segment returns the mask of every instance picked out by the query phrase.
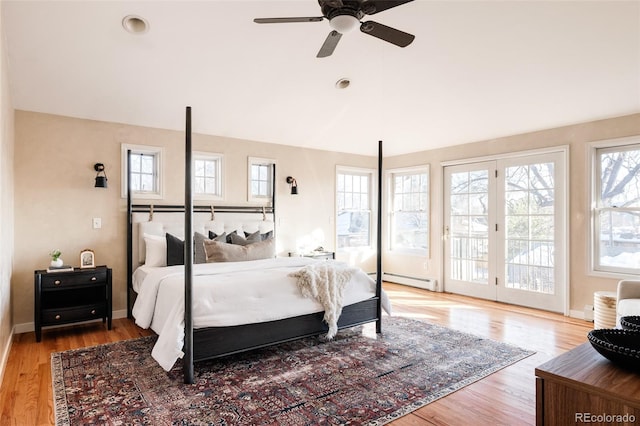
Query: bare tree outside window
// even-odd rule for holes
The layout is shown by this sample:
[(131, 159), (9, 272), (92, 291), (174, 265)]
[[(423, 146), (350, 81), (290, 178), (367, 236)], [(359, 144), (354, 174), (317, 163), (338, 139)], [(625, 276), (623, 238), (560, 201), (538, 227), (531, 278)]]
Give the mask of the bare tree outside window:
[(429, 241), (428, 234), (428, 172), (423, 167), (422, 171), (399, 171), (392, 174), (392, 213), (390, 229), (391, 233), (390, 246), (391, 250), (407, 252), (423, 255), (428, 253), (428, 245)]
[(506, 287), (511, 288), (549, 294), (553, 294), (555, 290), (554, 265), (555, 249), (555, 197), (554, 163), (537, 163), (505, 168), (505, 231)]
[(337, 207), (336, 227), (337, 239), (337, 247), (340, 249), (364, 247), (369, 247), (371, 244), (371, 199), (370, 195), (371, 191), (372, 173), (368, 172), (357, 172), (338, 172), (337, 177), (336, 203)]
[[(541, 293), (553, 294), (555, 290), (554, 267), (555, 193), (554, 188), (554, 162), (512, 166), (504, 168), (505, 274), (505, 287)], [(453, 173), (450, 193), (451, 219), (451, 270), (454, 279), (486, 283), (489, 277), (489, 255), (488, 230), (496, 226), (489, 223), (489, 177), (486, 170)]]
[(132, 190), (138, 192), (157, 192), (157, 181), (156, 177), (157, 173), (157, 164), (156, 155), (144, 153), (132, 153), (131, 160), (131, 167), (130, 174)]
[(595, 232), (595, 270), (626, 273), (640, 273), (640, 145), (628, 145), (622, 147), (602, 148), (596, 150), (597, 173), (596, 190), (596, 204), (594, 212)]

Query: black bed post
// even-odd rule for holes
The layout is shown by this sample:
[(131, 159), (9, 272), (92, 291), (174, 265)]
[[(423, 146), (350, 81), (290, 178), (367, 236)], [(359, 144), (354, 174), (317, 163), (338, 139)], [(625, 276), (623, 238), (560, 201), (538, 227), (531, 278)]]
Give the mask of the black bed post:
[(131, 187), (130, 171), (131, 167), (131, 152), (130, 148), (127, 152), (126, 179), (127, 177), (127, 253), (127, 316), (130, 320), (132, 317), (132, 306), (131, 301), (132, 281), (133, 268), (132, 261), (133, 263), (132, 250), (132, 210)]
[(377, 239), (376, 280), (377, 313), (376, 330), (377, 334), (382, 332), (382, 311), (381, 307), (382, 283), (382, 201), (382, 189), (383, 185), (382, 166), (383, 159), (382, 148), (382, 141), (379, 141), (378, 152), (378, 191), (377, 226)]
[(192, 227), (193, 211), (192, 188), (191, 184), (192, 168), (191, 125), (191, 107), (187, 105), (186, 110), (185, 151), (185, 220), (184, 269), (185, 277), (184, 281), (185, 285), (184, 338), (184, 351), (183, 366), (184, 382), (191, 385), (194, 381), (193, 343), (192, 292), (193, 268), (193, 236)]
[(276, 221), (276, 163), (272, 164), (272, 196), (271, 203), (272, 209), (273, 231), (273, 235), (272, 233), (274, 240), (275, 243), (276, 233), (276, 225), (275, 227)]

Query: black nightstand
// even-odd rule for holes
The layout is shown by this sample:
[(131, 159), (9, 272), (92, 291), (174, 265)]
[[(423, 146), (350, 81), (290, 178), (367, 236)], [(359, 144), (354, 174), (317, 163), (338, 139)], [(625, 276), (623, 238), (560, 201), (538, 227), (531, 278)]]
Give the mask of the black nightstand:
[(35, 297), (34, 316), (36, 339), (37, 343), (41, 341), (41, 331), (43, 326), (52, 326), (102, 318), (103, 322), (107, 321), (107, 326), (110, 331), (112, 323), (112, 270), (105, 266), (99, 266), (94, 268), (86, 269), (75, 268), (72, 272), (48, 272), (44, 270), (34, 270), (34, 293)]
[(335, 252), (330, 252), (324, 251), (322, 252), (318, 251), (314, 251), (314, 252), (303, 254), (303, 257), (307, 257), (317, 259), (324, 259), (326, 260), (331, 259), (335, 259)]

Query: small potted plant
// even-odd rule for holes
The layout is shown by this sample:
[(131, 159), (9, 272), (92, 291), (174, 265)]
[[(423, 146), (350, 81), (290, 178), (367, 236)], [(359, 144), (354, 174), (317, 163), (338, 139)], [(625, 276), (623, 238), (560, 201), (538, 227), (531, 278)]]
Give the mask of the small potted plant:
[(61, 254), (62, 254), (60, 250), (56, 249), (52, 251), (48, 254), (51, 256), (51, 261), (50, 265), (53, 267), (62, 267), (64, 263), (62, 259), (60, 258)]

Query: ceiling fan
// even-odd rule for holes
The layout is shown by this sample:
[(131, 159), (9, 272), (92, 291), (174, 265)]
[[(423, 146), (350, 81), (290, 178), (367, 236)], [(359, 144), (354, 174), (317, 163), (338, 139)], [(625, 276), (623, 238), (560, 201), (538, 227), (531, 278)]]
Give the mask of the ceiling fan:
[(310, 22), (319, 22), (327, 19), (333, 29), (329, 34), (316, 57), (326, 57), (332, 54), (343, 34), (352, 30), (359, 25), (361, 32), (376, 37), (400, 47), (406, 47), (414, 40), (415, 36), (391, 27), (372, 21), (360, 22), (365, 15), (372, 15), (397, 6), (413, 1), (414, 0), (318, 0), (323, 16), (317, 17), (262, 18), (253, 19), (257, 23), (287, 23)]

